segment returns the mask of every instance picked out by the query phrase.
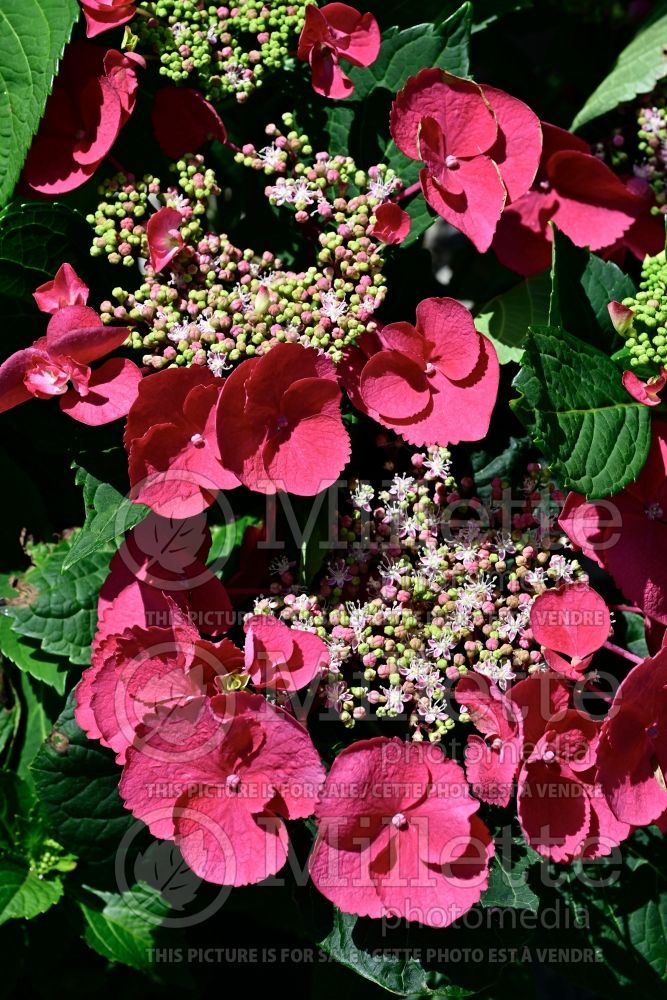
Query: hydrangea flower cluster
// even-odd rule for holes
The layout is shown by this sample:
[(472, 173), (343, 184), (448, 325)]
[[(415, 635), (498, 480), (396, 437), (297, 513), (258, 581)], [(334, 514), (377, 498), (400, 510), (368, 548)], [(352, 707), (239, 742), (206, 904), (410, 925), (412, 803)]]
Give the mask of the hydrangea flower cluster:
[(610, 137), (598, 144), (595, 151), (602, 158), (606, 158), (616, 171), (648, 184), (652, 193), (651, 213), (655, 215), (664, 214), (667, 209), (667, 110), (665, 106), (664, 87), (659, 85), (648, 98), (644, 97), (639, 105), (631, 106), (620, 124), (615, 127)]
[(654, 213), (667, 211), (667, 108), (654, 106), (640, 108), (638, 116), (638, 149), (645, 159), (643, 169), (639, 168), (639, 175), (649, 181), (654, 192), (657, 204), (654, 209)]
[[(45, 66), (20, 17), (6, 52), (30, 69), (9, 166), (42, 204), (9, 203), (13, 177), (0, 179), (0, 254), (0, 288), (13, 329), (0, 368), (0, 406), (10, 467), (28, 496), (5, 526), (15, 544), (35, 531), (34, 562), (19, 584), (3, 579), (2, 673), (0, 760), (3, 795), (32, 833), (0, 842), (0, 866), (22, 877), (0, 919), (40, 915), (62, 896), (70, 848), (82, 862), (66, 904), (133, 928), (143, 901), (157, 921), (135, 923), (149, 945), (157, 922), (171, 923), (144, 872), (159, 869), (125, 838), (170, 840), (197, 880), (230, 887), (261, 883), (285, 869), (285, 893), (299, 906), (306, 879), (342, 913), (447, 927), (480, 902), (479, 917), (510, 907), (537, 915), (535, 853), (559, 864), (605, 857), (642, 826), (667, 826), (667, 425), (660, 393), (667, 388), (667, 108), (661, 87), (624, 105), (601, 146), (543, 120), (557, 92), (531, 106), (495, 86), (492, 44), (483, 45), (486, 84), (467, 75), (469, 35), (495, 20), (471, 16), (470, 4), (413, 25), (408, 3), (375, 5), (382, 16), (328, 0), (240, 0), (222, 7), (205, 0), (79, 0)], [(458, 994), (494, 988), (476, 973), (501, 961), (472, 951), (475, 974), (459, 986), (440, 962), (377, 961), (371, 978), (385, 988), (410, 971), (417, 992)], [(122, 279), (93, 302), (73, 207), (43, 200), (81, 187), (75, 203), (87, 206), (91, 255)], [(85, 502), (75, 507), (50, 449), (64, 414), (84, 425), (68, 442)], [(97, 758), (83, 737), (114, 752), (120, 802), (139, 822), (106, 809), (114, 782), (65, 753)], [(337, 915), (318, 947), (337, 958), (364, 952), (357, 928)], [(125, 172), (150, 121), (161, 175)], [(446, 267), (421, 268), (432, 212), (443, 218)], [(644, 262), (638, 294), (609, 304), (604, 288), (636, 288), (619, 268), (628, 252)], [(202, 914), (191, 897), (177, 922), (195, 929), (227, 897), (205, 888)], [(248, 96), (273, 74), (275, 101), (300, 111), (277, 118), (272, 97), (253, 121)], [(351, 97), (332, 153), (323, 139), (331, 101)], [(542, 315), (551, 282), (549, 324), (522, 328), (522, 296)], [(126, 960), (122, 934), (100, 937), (105, 962)], [(642, 911), (623, 899), (622, 916), (641, 931), (649, 919), (642, 878)], [(617, 968), (666, 967), (631, 933), (640, 960)], [(124, 29), (123, 52), (86, 41), (104, 33)], [(563, 879), (563, 903), (576, 906), (579, 865)], [(369, 165), (366, 129), (391, 163)], [(434, 276), (471, 303), (427, 291)], [(34, 495), (58, 494), (52, 525)], [(96, 859), (114, 855), (118, 895)], [(508, 413), (525, 424), (527, 438), (509, 439)], [(19, 78), (6, 81), (11, 108), (21, 107)], [(606, 923), (618, 896), (590, 905)], [(494, 926), (471, 922), (467, 931), (498, 941)], [(609, 321), (626, 344), (610, 360)], [(574, 118), (574, 127), (601, 107), (596, 95)], [(659, 40), (653, 51), (652, 81), (664, 70)], [(38, 751), (32, 718), (52, 732)], [(386, 271), (404, 286), (388, 300)], [(200, 152), (211, 141), (219, 176)], [(498, 259), (490, 269), (474, 256), (491, 250)], [(98, 171), (105, 180), (96, 197), (89, 180)], [(42, 320), (25, 309), (31, 291)], [(39, 409), (53, 417), (45, 439)], [(572, 38), (574, 60), (586, 44)]]
[(291, 0), (287, 3), (258, 0), (235, 0), (233, 4), (219, 6), (200, 0), (185, 2), (181, 0), (159, 0), (137, 4), (138, 13), (144, 17), (136, 17), (132, 25), (133, 43), (142, 52), (152, 52), (160, 57), (160, 74), (177, 83), (187, 82), (199, 87), (211, 101), (217, 102), (232, 97), (243, 104), (254, 91), (262, 86), (266, 75), (294, 64), (294, 53), (299, 35), (304, 25), (306, 8), (315, 0)]
[(658, 254), (645, 259), (642, 268), (639, 289), (635, 297), (625, 298), (621, 304), (612, 304), (610, 311), (617, 330), (625, 339), (625, 344), (630, 354), (630, 364), (634, 367), (650, 368), (655, 375), (655, 369), (661, 370), (667, 363), (667, 259), (664, 250)]
[[(90, 665), (76, 691), (76, 719), (88, 736), (113, 749), (123, 770), (119, 790), (125, 806), (148, 825), (154, 836), (174, 840), (189, 865), (203, 880), (224, 885), (242, 885), (262, 880), (284, 867), (289, 843), (284, 820), (306, 818), (317, 810), (320, 838), (308, 868), (318, 889), (348, 912), (399, 913), (435, 926), (447, 925), (477, 901), (486, 884), (494, 845), (459, 764), (444, 757), (440, 748), (383, 738), (357, 744), (338, 759), (329, 780), (306, 728), (295, 717), (288, 695), (318, 682), (328, 671), (330, 652), (323, 640), (306, 628), (296, 628), (265, 614), (246, 617), (243, 649), (221, 635), (231, 622), (226, 594), (215, 576), (197, 571), (195, 588), (192, 571), (207, 551), (211, 540), (201, 520), (166, 520), (152, 516), (132, 531), (114, 560), (104, 591)], [(389, 839), (401, 857), (384, 872), (365, 877), (369, 856), (365, 840), (350, 843), (338, 820), (359, 812), (361, 825), (370, 809), (373, 843)], [(410, 893), (392, 883), (398, 867), (411, 862), (432, 867), (438, 854), (436, 892), (425, 891), (423, 877)], [(449, 852), (453, 822), (458, 842), (484, 847), (472, 870)], [(128, 586), (128, 566), (137, 557), (151, 569), (141, 584), (144, 613), (137, 615), (136, 580)], [(348, 849), (352, 851), (361, 874), (357, 892), (348, 892), (343, 869)], [(361, 767), (360, 793), (346, 783), (346, 761), (352, 772)], [(202, 622), (210, 635), (213, 615), (217, 642), (201, 636), (194, 622)], [(430, 846), (424, 851), (422, 830), (433, 823)], [(394, 820), (385, 823), (374, 806), (379, 802)], [(156, 620), (154, 610), (159, 604), (168, 612)]]
[(176, 180), (162, 191), (160, 179), (148, 174), (138, 183), (120, 173), (100, 187), (107, 199), (98, 204), (96, 211), (87, 216), (87, 220), (94, 228), (95, 236), (91, 249), (91, 256), (106, 256), (110, 264), (131, 267), (140, 259), (147, 260), (149, 255), (147, 223), (152, 213), (164, 206), (173, 208), (180, 212), (186, 225), (181, 234), (185, 238), (202, 236), (200, 218), (205, 215), (209, 198), (220, 192), (212, 171), (205, 169), (202, 156), (193, 156), (185, 159), (171, 166), (171, 172), (176, 175)]
[[(459, 490), (450, 474), (450, 453), (443, 447), (413, 454), (411, 474), (399, 473), (378, 494), (369, 483), (354, 483), (338, 528), (348, 554), (329, 562), (316, 593), (309, 595), (294, 593), (288, 566), (274, 566), (282, 575), (273, 588), (278, 598), (281, 617), (298, 627), (314, 630), (329, 645), (330, 665), (325, 692), (327, 703), (349, 728), (371, 715), (386, 719), (408, 718), (413, 740), (439, 741), (454, 724), (446, 709), (451, 683), (473, 670), (505, 689), (514, 680), (545, 669), (544, 658), (530, 628), (530, 612), (535, 598), (549, 588), (586, 579), (579, 563), (551, 550), (560, 532), (552, 532), (553, 515), (559, 510), (563, 498), (540, 465), (531, 465), (525, 484), (525, 502), (503, 531), (498, 504), (503, 492), (502, 480), (493, 480), (490, 509), (471, 494), (473, 483), (467, 479)], [(267, 601), (259, 601), (256, 609), (268, 611)]]
[[(382, 245), (372, 234), (376, 209), (402, 188), (402, 181), (384, 164), (360, 171), (351, 158), (312, 152), (307, 136), (267, 126), (272, 143), (259, 151), (247, 144), (237, 157), (248, 166), (276, 177), (265, 191), (272, 204), (292, 208), (297, 222), (315, 227), (318, 248), (316, 262), (304, 271), (289, 270), (271, 253), (238, 248), (225, 235), (206, 230), (204, 220), (209, 204), (221, 189), (200, 155), (183, 158), (172, 167), (176, 181), (164, 187), (158, 178), (149, 175), (137, 183), (119, 174), (104, 187), (105, 199), (88, 219), (95, 232), (91, 253), (130, 268), (138, 263), (145, 281), (133, 292), (118, 286), (101, 308), (103, 321), (121, 320), (132, 329), (131, 346), (144, 352), (143, 363), (157, 369), (170, 365), (206, 364), (218, 375), (243, 357), (263, 353), (277, 343), (297, 343), (327, 351), (337, 363), (344, 348), (365, 332), (375, 331), (374, 314), (385, 298)], [(150, 227), (159, 230), (163, 209), (171, 209), (162, 237), (168, 250), (160, 268)], [(291, 115), (283, 116), (288, 127), (294, 124)]]

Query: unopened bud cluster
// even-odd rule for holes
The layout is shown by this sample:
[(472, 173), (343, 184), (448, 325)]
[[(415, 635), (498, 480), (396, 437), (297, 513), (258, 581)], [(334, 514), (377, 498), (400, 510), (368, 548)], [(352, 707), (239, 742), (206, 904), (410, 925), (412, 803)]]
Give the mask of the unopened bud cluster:
[(667, 107), (655, 107), (640, 108), (638, 116), (638, 148), (642, 164), (636, 172), (650, 183), (655, 195), (656, 203), (652, 210), (656, 213), (667, 211)]
[(106, 256), (110, 263), (132, 267), (147, 260), (149, 253), (146, 231), (146, 224), (153, 213), (166, 206), (177, 209), (181, 214), (183, 222), (179, 228), (186, 244), (195, 243), (203, 234), (202, 221), (206, 214), (211, 198), (220, 192), (213, 172), (205, 168), (202, 156), (191, 156), (171, 165), (170, 170), (176, 181), (165, 186), (154, 175), (147, 175), (139, 182), (131, 181), (122, 174), (118, 174), (99, 188), (98, 193), (104, 197), (94, 213), (88, 215), (87, 220), (94, 230), (94, 238), (91, 250), (91, 256)]
[(619, 330), (626, 339), (626, 346), (631, 353), (631, 365), (660, 370), (667, 365), (667, 261), (665, 252), (662, 251), (654, 257), (647, 257), (643, 263), (639, 290), (634, 298), (625, 298), (622, 304), (633, 312), (632, 321)]
[(628, 184), (631, 191), (636, 194), (651, 196), (650, 213), (659, 216), (667, 213), (667, 109), (664, 98), (664, 86), (660, 84), (649, 99), (644, 98), (639, 106), (628, 108), (625, 113), (618, 113), (621, 121), (607, 138), (594, 146), (593, 151), (608, 163)]
[(141, 15), (132, 22), (129, 45), (143, 54), (154, 53), (160, 58), (160, 73), (172, 81), (197, 86), (214, 104), (233, 95), (239, 103), (245, 102), (254, 90), (262, 86), (266, 77), (276, 70), (291, 68), (295, 63), (294, 55), (305, 18), (305, 8), (315, 0), (293, 0), (286, 2), (271, 0), (236, 0), (232, 3), (219, 5), (199, 0), (145, 0), (136, 4)]
[[(345, 348), (365, 332), (377, 329), (373, 316), (388, 292), (383, 277), (383, 245), (372, 239), (373, 210), (403, 184), (384, 164), (361, 172), (350, 158), (312, 152), (307, 136), (282, 132), (274, 125), (267, 127), (276, 159), (247, 145), (239, 158), (250, 167), (279, 175), (265, 193), (272, 203), (295, 212), (296, 222), (305, 226), (313, 249), (313, 264), (302, 271), (287, 270), (274, 254), (236, 247), (226, 234), (209, 231), (209, 213), (220, 190), (212, 171), (206, 168), (201, 155), (186, 157), (171, 167), (176, 180), (167, 186), (151, 175), (136, 183), (119, 174), (99, 190), (104, 199), (88, 220), (95, 232), (91, 253), (131, 269), (138, 266), (144, 282), (133, 291), (119, 285), (101, 308), (104, 322), (121, 321), (131, 327), (131, 346), (143, 352), (143, 362), (156, 369), (171, 365), (207, 364), (218, 375), (244, 357), (263, 353), (276, 343), (293, 342), (325, 351), (338, 363)], [(185, 245), (162, 272), (152, 270), (146, 226), (152, 213), (167, 205), (180, 211), (183, 221), (178, 229)]]
[(329, 561), (318, 587), (311, 595), (295, 592), (289, 565), (273, 567), (280, 579), (272, 586), (272, 597), (257, 602), (256, 611), (274, 611), (294, 627), (315, 632), (327, 643), (332, 663), (322, 695), (348, 728), (369, 717), (407, 722), (414, 740), (439, 741), (455, 724), (448, 709), (448, 694), (453, 682), (472, 669), (505, 688), (515, 680), (547, 668), (530, 629), (530, 611), (534, 598), (547, 588), (585, 578), (578, 563), (552, 551), (559, 536), (553, 525), (563, 497), (540, 466), (532, 465), (513, 516), (505, 527), (500, 500), (509, 485), (498, 479), (492, 482), (490, 500), (483, 504), (474, 495), (474, 483), (466, 478), (458, 487), (450, 474), (450, 456), (446, 449), (434, 448), (412, 455), (409, 473), (398, 473), (378, 491), (369, 483), (353, 482), (339, 523), (339, 539), (345, 543), (344, 554)]

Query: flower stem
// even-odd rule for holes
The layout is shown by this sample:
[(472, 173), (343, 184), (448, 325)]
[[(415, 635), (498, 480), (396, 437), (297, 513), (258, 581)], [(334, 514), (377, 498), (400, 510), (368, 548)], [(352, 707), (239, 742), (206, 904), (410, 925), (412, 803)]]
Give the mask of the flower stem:
[(607, 649), (610, 651), (634, 664), (638, 664), (643, 662), (643, 658), (635, 655), (621, 647), (608, 641), (603, 644), (603, 648)]
[(406, 199), (410, 197), (421, 190), (421, 182), (418, 181), (406, 189), (395, 197), (394, 200), (397, 203)]

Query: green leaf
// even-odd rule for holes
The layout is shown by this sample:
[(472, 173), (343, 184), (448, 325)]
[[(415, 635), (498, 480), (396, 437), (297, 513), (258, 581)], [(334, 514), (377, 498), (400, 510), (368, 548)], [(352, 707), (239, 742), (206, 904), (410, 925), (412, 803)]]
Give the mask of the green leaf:
[(79, 466), (76, 473), (75, 482), (82, 487), (85, 513), (85, 522), (81, 531), (77, 533), (68, 552), (62, 562), (62, 571), (66, 572), (82, 560), (101, 550), (105, 550), (148, 515), (150, 509), (143, 505), (133, 503), (110, 484), (99, 480), (84, 468)]
[(590, 121), (616, 108), (619, 104), (633, 100), (637, 95), (649, 93), (658, 81), (667, 74), (667, 56), (665, 51), (667, 40), (667, 17), (663, 7), (643, 23), (637, 35), (620, 55), (613, 69), (596, 89), (576, 116), (571, 127), (573, 131)]
[(239, 565), (239, 554), (247, 528), (261, 524), (261, 519), (253, 515), (245, 515), (223, 525), (210, 525), (212, 543), (206, 561), (208, 566), (224, 580), (237, 570)]
[(411, 219), (411, 227), (407, 236), (400, 245), (400, 249), (404, 249), (416, 243), (421, 237), (433, 224), (436, 220), (436, 217), (420, 192), (406, 203), (401, 203), (401, 207), (407, 212)]
[(16, 693), (5, 670), (0, 668), (0, 754), (6, 750), (9, 752), (17, 736), (21, 720), (21, 706)]
[(1, 771), (0, 776), (0, 854), (25, 860), (31, 869), (43, 876), (52, 871), (67, 872), (76, 866), (76, 859), (71, 855), (65, 854), (59, 844), (47, 836), (47, 826), (32, 784), (10, 771)]
[(617, 612), (617, 618), (621, 620), (624, 628), (623, 644), (631, 653), (642, 658), (650, 656), (646, 640), (644, 619), (642, 615), (628, 612), (621, 612), (619, 616)]
[(605, 261), (591, 253), (582, 277), (582, 285), (600, 328), (607, 336), (611, 342), (616, 336), (616, 332), (613, 326), (607, 306), (612, 301), (636, 295), (636, 288), (631, 278), (627, 275), (612, 261)]
[(576, 331), (578, 338), (611, 353), (619, 339), (612, 324), (607, 307), (611, 301), (634, 296), (636, 291), (633, 281), (614, 262), (601, 260), (586, 249), (575, 246), (567, 236), (553, 226), (553, 259), (551, 275), (552, 289), (548, 321), (550, 325)]
[(13, 620), (12, 628), (20, 635), (39, 640), (43, 652), (67, 658), (72, 664), (86, 665), (90, 659), (90, 648), (95, 628), (98, 593), (107, 575), (110, 551), (93, 552), (73, 566), (63, 576), (63, 565), (72, 548), (76, 535), (57, 543), (39, 544), (28, 548), (33, 564), (21, 578), (21, 597), (6, 607)]
[(325, 108), (326, 118), (326, 130), (329, 137), (328, 151), (333, 155), (348, 155), (350, 133), (354, 121), (356, 108), (336, 101), (333, 105), (329, 105)]
[[(21, 670), (46, 684), (55, 688), (58, 693), (64, 693), (66, 681), (68, 664), (66, 660), (44, 653), (37, 641), (18, 634), (12, 629), (13, 619), (10, 614), (0, 614), (0, 652)], [(0, 575), (0, 596), (6, 600), (13, 601), (21, 600), (20, 593), (10, 585), (11, 576), (7, 575)]]
[(114, 855), (118, 842), (134, 821), (131, 815), (123, 808), (117, 790), (120, 774), (112, 753), (95, 741), (88, 741), (74, 719), (74, 692), (72, 692), (64, 709), (48, 739), (42, 746), (33, 763), (31, 770), (40, 802), (54, 835), (65, 849), (88, 861), (103, 861)]
[(530, 330), (523, 358), (524, 366), (513, 383), (523, 396), (512, 404), (537, 445), (543, 449), (547, 460), (566, 487), (596, 499), (612, 495), (637, 478), (646, 460), (650, 444), (650, 409), (631, 399), (621, 384), (620, 371), (606, 355), (572, 336), (560, 327), (537, 327)]
[[(0, 215), (0, 310), (5, 321), (1, 357), (6, 357), (15, 351), (27, 347), (45, 332), (48, 317), (39, 311), (33, 298), (33, 290), (53, 276), (65, 260), (90, 281), (92, 260), (89, 255), (90, 229), (81, 214), (64, 204), (44, 202), (19, 203), (13, 202)], [(37, 509), (43, 516), (44, 497), (31, 491), (23, 516), (26, 520), (20, 526), (34, 523)], [(40, 537), (48, 537), (49, 532), (31, 528), (31, 532)], [(28, 486), (30, 482), (24, 470), (18, 469), (18, 475)], [(11, 464), (8, 458), (4, 462)]]
[(567, 871), (563, 869), (558, 891), (572, 908), (576, 907), (586, 918), (581, 926), (588, 944), (596, 948), (599, 958), (587, 971), (585, 962), (567, 970), (576, 981), (580, 981), (605, 997), (658, 997), (664, 994), (664, 985), (667, 980), (667, 880), (664, 869), (664, 840), (655, 827), (647, 827), (637, 831), (623, 844), (622, 851), (626, 863), (620, 865), (617, 859), (598, 859), (593, 866), (576, 862)]
[(0, 924), (12, 918), (31, 919), (45, 911), (62, 896), (63, 886), (59, 876), (48, 877), (54, 870), (67, 871), (74, 867), (74, 858), (64, 858), (60, 846), (46, 837), (45, 826), (34, 791), (28, 783), (9, 771), (0, 772)]
[(505, 479), (512, 482), (516, 472), (525, 472), (526, 454), (531, 444), (530, 439), (526, 437), (516, 438), (512, 436), (509, 441), (509, 445), (498, 455), (492, 456), (486, 451), (475, 452), (471, 456), (471, 462), (473, 470), (476, 490), (484, 491), (489, 488), (493, 479), (498, 478)]
[(335, 561), (337, 554), (335, 543), (337, 537), (335, 513), (332, 509), (330, 492), (328, 490), (317, 495), (313, 502), (308, 504), (303, 503), (300, 498), (293, 498), (295, 502), (293, 508), (296, 513), (301, 534), (301, 543), (299, 549), (299, 579), (304, 588), (310, 585), (326, 560)]
[(469, 72), (469, 44), (472, 21), (471, 3), (464, 3), (453, 15), (438, 25), (431, 23), (417, 25), (401, 30), (393, 26), (383, 33), (380, 53), (376, 61), (368, 68), (352, 67), (348, 73), (355, 87), (351, 100), (358, 102), (365, 100), (377, 88), (388, 90), (393, 94), (400, 90), (408, 78), (424, 67), (438, 67), (459, 76), (467, 76)]
[(377, 984), (395, 995), (405, 997), (440, 997), (461, 998), (469, 995), (474, 991), (441, 983), (431, 988), (428, 981), (431, 976), (417, 960), (404, 954), (392, 954), (391, 949), (385, 950), (374, 940), (366, 948), (365, 933), (372, 935), (376, 932), (373, 921), (360, 920), (356, 916), (343, 913), (334, 908), (332, 929), (325, 939), (319, 942), (319, 947), (336, 961), (366, 979)]
[(18, 677), (21, 702), (23, 706), (21, 724), (21, 742), (20, 753), (17, 765), (17, 774), (31, 782), (32, 778), (29, 768), (52, 728), (52, 724), (62, 707), (63, 701), (52, 688), (48, 688), (24, 673)]
[(29, 857), (33, 848), (43, 841), (42, 829), (33, 829), (40, 824), (32, 822), (37, 805), (35, 794), (29, 784), (10, 771), (1, 771), (0, 776), (0, 852), (4, 853), (8, 852)]
[(86, 924), (84, 938), (87, 944), (106, 959), (124, 964), (144, 972), (152, 972), (151, 952), (156, 946), (155, 936), (160, 924), (170, 910), (158, 891), (144, 883), (138, 883), (122, 894), (90, 889), (85, 901), (78, 902)]
[[(403, 27), (412, 25), (418, 16), (420, 20), (438, 23), (453, 14), (459, 6), (458, 0), (423, 0), (416, 11), (413, 0), (366, 0), (363, 10), (373, 12), (381, 24), (396, 25)], [(471, 0), (473, 32), (481, 31), (504, 14), (527, 8), (532, 6), (532, 0)]]
[(475, 317), (475, 324), (478, 330), (489, 338), (495, 346), (500, 363), (520, 362), (523, 354), (523, 346), (529, 326), (542, 324), (548, 321), (549, 301), (551, 290), (551, 277), (548, 271), (544, 271), (522, 282), (483, 305)]
[(62, 897), (64, 891), (62, 881), (59, 877), (44, 878), (31, 869), (27, 861), (18, 858), (0, 857), (0, 925), (11, 919), (31, 919), (46, 911)]
[(45, 654), (37, 641), (18, 635), (12, 629), (12, 620), (6, 616), (0, 616), (0, 651), (21, 670), (38, 680), (52, 687), (60, 694), (64, 694), (66, 685), (68, 664), (66, 660)]
[(541, 857), (521, 840), (514, 839), (505, 855), (498, 853), (491, 861), (488, 888), (483, 892), (480, 902), (483, 907), (498, 907), (528, 910), (537, 914), (539, 907), (539, 898), (531, 888), (527, 879), (530, 868), (541, 863)]
[(0, 296), (26, 299), (36, 311), (31, 295), (37, 286), (52, 277), (64, 260), (72, 262), (81, 257), (82, 248), (90, 243), (90, 229), (83, 216), (73, 209), (57, 202), (49, 203), (18, 203), (14, 202), (0, 213)]
[(651, 899), (644, 906), (630, 914), (628, 920), (628, 930), (630, 939), (634, 947), (658, 976), (663, 980), (667, 980), (667, 893), (663, 892), (655, 899)]
[(79, 4), (74, 0), (4, 0), (0, 9), (0, 205), (4, 205), (10, 197), (21, 170), (31, 142), (43, 113), (59, 60), (80, 12)]

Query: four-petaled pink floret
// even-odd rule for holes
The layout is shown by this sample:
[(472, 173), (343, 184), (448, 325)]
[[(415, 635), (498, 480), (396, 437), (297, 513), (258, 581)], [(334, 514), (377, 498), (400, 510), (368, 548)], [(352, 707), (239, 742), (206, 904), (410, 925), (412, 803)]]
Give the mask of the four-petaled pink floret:
[(499, 367), (496, 351), (491, 342), (476, 330), (471, 314), (462, 304), (451, 298), (431, 298), (422, 301), (417, 308), (416, 326), (403, 322), (392, 323), (382, 328), (376, 336), (362, 335), (357, 346), (349, 349), (341, 378), (353, 404), (385, 426), (396, 431), (407, 441), (416, 445), (444, 445), (478, 440), (486, 435), (498, 391)]
[(312, 496), (323, 491), (336, 482), (350, 456), (350, 442), (341, 417), (341, 392), (337, 384), (335, 366), (327, 356), (297, 344), (278, 344), (262, 357), (246, 360), (226, 379), (217, 407), (217, 434), (223, 467), (250, 489), (269, 494), (282, 491), (302, 496)]
[(309, 862), (310, 875), (318, 890), (344, 912), (373, 917), (398, 916), (434, 927), (446, 927), (477, 903), (488, 882), (488, 863), (495, 849), (485, 824), (476, 815), (480, 803), (472, 797), (461, 765), (446, 758), (438, 746), (403, 742), (397, 738), (376, 737), (345, 748), (334, 761), (317, 806), (318, 835)]
[(393, 103), (390, 122), (392, 135), (399, 149), (407, 156), (424, 164), (420, 177), (424, 197), (436, 212), (467, 236), (479, 251), (486, 251), (491, 244), (498, 223), (505, 208), (527, 192), (535, 177), (542, 148), (542, 134), (539, 119), (523, 102), (497, 89), (434, 68), (424, 70), (408, 80)]
[(307, 6), (305, 13), (305, 22), (298, 43), (298, 58), (311, 64), (313, 90), (324, 96), (339, 99), (349, 97), (355, 86), (340, 66), (341, 59), (355, 66), (368, 67), (378, 58), (381, 42), (379, 26), (374, 16), (370, 13), (363, 14), (347, 4), (335, 2), (319, 7), (314, 4)]
[(32, 398), (47, 399), (59, 396), (61, 409), (80, 422), (95, 426), (110, 422), (126, 415), (137, 395), (142, 378), (141, 370), (129, 359), (111, 358), (93, 370), (91, 364), (123, 345), (129, 334), (128, 328), (104, 325), (99, 315), (91, 308), (82, 304), (61, 304), (87, 301), (88, 288), (69, 265), (63, 265), (53, 280), (37, 288), (35, 297), (41, 309), (51, 314), (45, 336), (39, 338), (32, 346), (15, 352), (0, 367), (0, 412), (4, 412)]
[(106, 49), (79, 39), (67, 47), (38, 131), (31, 145), (22, 174), (21, 183), (29, 192), (53, 196), (74, 190), (91, 177), (111, 150), (121, 129), (134, 111), (138, 86), (136, 70), (145, 67), (145, 60), (139, 55)]
[(172, 710), (159, 708), (138, 727), (133, 745), (129, 748), (119, 790), (127, 808), (146, 823), (154, 836), (174, 839), (189, 867), (204, 880), (223, 885), (242, 885), (259, 882), (280, 870), (287, 860), (288, 838), (285, 820), (305, 818), (313, 813), (325, 772), (307, 730), (290, 715), (257, 694), (241, 691), (231, 694), (197, 698)]

